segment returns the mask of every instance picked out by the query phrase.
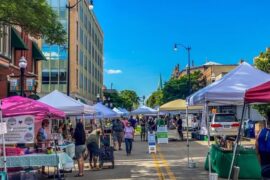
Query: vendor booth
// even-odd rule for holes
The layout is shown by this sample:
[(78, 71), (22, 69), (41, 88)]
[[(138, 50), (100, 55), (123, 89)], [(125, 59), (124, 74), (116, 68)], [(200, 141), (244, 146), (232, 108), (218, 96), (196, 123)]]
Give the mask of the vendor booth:
[[(2, 142), (1, 154), (2, 156), (0, 159), (0, 167), (4, 167), (4, 171), (7, 172), (6, 168), (17, 167), (21, 168), (28, 167), (33, 167), (50, 166), (60, 168), (73, 167), (73, 160), (67, 154), (56, 147), (54, 139), (50, 144), (50, 150), (46, 149), (42, 149), (42, 151), (37, 152), (35, 147), (32, 146), (36, 142), (36, 138), (37, 130), (41, 127), (41, 123), (45, 118), (48, 123), (53, 120), (64, 119), (66, 115), (62, 111), (57, 109), (38, 101), (31, 99), (18, 96), (15, 96), (7, 98), (1, 100), (1, 112), (0, 116), (1, 122), (1, 131), (0, 131)], [(3, 132), (3, 127), (6, 129)], [(17, 147), (13, 146), (17, 145)]]
[[(244, 105), (244, 95), (246, 90), (259, 84), (266, 82), (270, 80), (270, 75), (266, 73), (255, 68), (247, 63), (244, 62), (236, 68), (227, 74), (219, 80), (196, 92), (187, 98), (188, 105), (204, 105), (204, 114), (201, 127), (205, 127), (206, 131), (209, 127), (208, 120), (208, 105)], [(212, 166), (211, 162), (211, 149), (208, 157), (209, 161), (208, 162), (210, 167)], [(210, 149), (210, 141), (209, 143), (210, 135), (208, 130), (207, 132), (208, 136), (208, 144)], [(211, 174), (211, 168), (209, 168), (210, 172)], [(242, 118), (244, 115), (242, 113)]]

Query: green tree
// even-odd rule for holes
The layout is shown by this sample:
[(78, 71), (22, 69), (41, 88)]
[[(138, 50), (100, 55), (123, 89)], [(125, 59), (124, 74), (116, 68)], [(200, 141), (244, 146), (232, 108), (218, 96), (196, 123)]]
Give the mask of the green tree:
[(66, 41), (66, 32), (61, 24), (58, 20), (57, 15), (49, 5), (46, 0), (1, 0), (0, 7), (0, 24), (8, 25), (13, 26), (20, 26), (24, 32), (28, 33), (32, 36), (38, 38), (42, 37), (47, 42), (51, 44), (59, 44), (63, 45)]
[[(257, 68), (265, 72), (270, 73), (270, 49), (267, 49), (266, 52), (261, 52), (258, 57), (255, 57), (255, 61), (254, 63)], [(270, 104), (264, 104), (262, 105), (254, 105), (254, 108), (258, 110), (259, 113), (263, 116), (268, 119), (270, 119)]]
[[(110, 93), (104, 92), (104, 96), (106, 97), (106, 100), (104, 100), (104, 104), (109, 103), (107, 102), (112, 103), (113, 107), (123, 107), (124, 103), (122, 98), (120, 97), (118, 92), (112, 93)], [(108, 98), (110, 98), (110, 101), (108, 101)]]
[(123, 102), (123, 107), (130, 111), (133, 109), (131, 108), (137, 108), (139, 104), (139, 98), (136, 92), (132, 90), (124, 90), (120, 92), (120, 97), (122, 98)]
[(163, 104), (163, 94), (162, 89), (158, 89), (157, 91), (153, 92), (149, 98), (148, 98), (146, 102), (147, 106), (154, 108), (155, 106), (159, 106)]
[[(163, 100), (162, 98), (163, 103), (164, 103), (177, 99), (186, 99), (186, 98), (189, 94), (188, 79), (188, 75), (185, 75), (178, 79), (173, 78), (166, 82), (162, 91), (163, 91)], [(206, 86), (206, 81), (201, 72), (200, 71), (196, 71), (192, 73), (191, 73), (190, 77), (191, 83), (191, 91), (190, 89), (191, 94)]]

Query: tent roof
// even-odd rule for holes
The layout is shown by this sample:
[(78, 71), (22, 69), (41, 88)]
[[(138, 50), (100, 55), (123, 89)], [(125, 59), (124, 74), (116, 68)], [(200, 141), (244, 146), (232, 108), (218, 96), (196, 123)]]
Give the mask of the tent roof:
[(270, 101), (270, 81), (267, 82), (252, 88), (246, 91), (245, 96), (245, 102), (251, 103), (260, 102), (265, 103), (269, 103)]
[(123, 115), (125, 113), (123, 112), (117, 108), (115, 107), (114, 106), (113, 111), (120, 115)]
[[(175, 100), (168, 102), (167, 103), (162, 105), (163, 106), (160, 106), (159, 110), (162, 111), (170, 111), (185, 110), (187, 105), (186, 106), (186, 101), (182, 99), (178, 99), (176, 100)], [(201, 106), (190, 106), (188, 109), (194, 110), (197, 109), (195, 110), (199, 109), (197, 110), (204, 108)]]
[(104, 118), (110, 118), (119, 117), (119, 115), (115, 112), (101, 103), (98, 103), (94, 105), (94, 107), (97, 113), (97, 116), (95, 117)]
[(58, 118), (64, 118), (65, 116), (64, 112), (61, 111), (48, 105), (38, 101), (32, 99), (19, 96), (13, 96), (11, 97), (5, 98), (1, 100), (2, 102), (2, 109), (3, 115), (4, 117), (8, 117), (24, 115), (35, 115), (37, 119), (37, 120), (41, 120), (47, 117)]
[(217, 81), (198, 91), (193, 94), (187, 98), (189, 105), (202, 105), (207, 101), (211, 104), (235, 104), (235, 105), (239, 104), (243, 104), (244, 100), (244, 94), (246, 90), (257, 85), (265, 82), (270, 80), (270, 75), (266, 73), (255, 68), (249, 64), (244, 62), (224, 76), (224, 77)]
[(158, 112), (158, 111), (144, 105), (143, 105), (139, 107), (135, 110), (130, 113), (131, 114), (135, 115), (138, 114), (150, 114), (148, 115), (153, 114), (157, 114)]
[(94, 108), (88, 105), (82, 103), (62, 93), (57, 90), (55, 90), (49, 94), (39, 99), (39, 101), (54, 107), (63, 111), (68, 115), (74, 115), (87, 114), (91, 114), (95, 113), (95, 112)]

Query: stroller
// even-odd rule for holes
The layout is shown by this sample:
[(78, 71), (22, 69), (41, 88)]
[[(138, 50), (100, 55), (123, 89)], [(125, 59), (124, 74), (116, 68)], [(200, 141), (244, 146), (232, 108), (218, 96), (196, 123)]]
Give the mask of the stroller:
[(114, 151), (113, 147), (110, 146), (110, 143), (108, 143), (108, 139), (106, 139), (106, 136), (105, 136), (102, 141), (103, 141), (102, 145), (100, 149), (99, 156), (99, 167), (102, 168), (103, 168), (104, 163), (111, 162), (111, 166), (108, 166), (113, 169), (114, 167)]

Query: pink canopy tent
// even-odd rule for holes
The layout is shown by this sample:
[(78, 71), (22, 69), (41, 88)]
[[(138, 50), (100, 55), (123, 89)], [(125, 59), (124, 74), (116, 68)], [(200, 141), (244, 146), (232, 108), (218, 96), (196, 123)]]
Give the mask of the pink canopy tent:
[(19, 96), (14, 96), (2, 99), (2, 111), (3, 117), (8, 117), (26, 115), (32, 115), (36, 116), (36, 120), (39, 121), (45, 118), (64, 118), (65, 116), (64, 112), (61, 111), (48, 105), (35, 100)]

